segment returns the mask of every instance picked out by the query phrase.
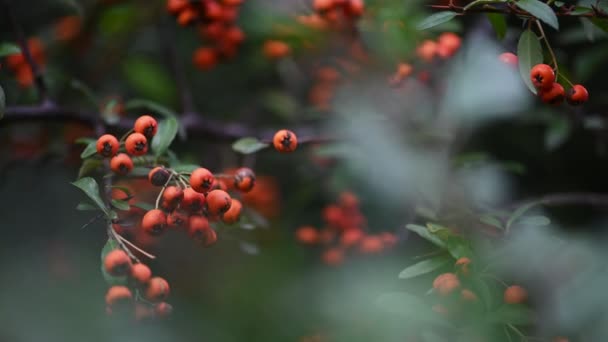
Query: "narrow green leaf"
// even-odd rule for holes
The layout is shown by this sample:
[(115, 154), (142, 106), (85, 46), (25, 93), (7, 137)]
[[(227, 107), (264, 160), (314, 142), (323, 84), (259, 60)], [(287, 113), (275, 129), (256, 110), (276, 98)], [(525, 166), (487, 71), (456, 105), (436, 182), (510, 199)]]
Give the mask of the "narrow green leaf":
[(178, 130), (178, 123), (175, 117), (170, 117), (160, 122), (159, 121), (157, 134), (152, 139), (151, 147), (154, 153), (157, 157), (165, 153), (175, 138), (177, 134)]
[(447, 240), (446, 247), (448, 251), (453, 257), (454, 259), (458, 259), (464, 257), (472, 257), (473, 252), (470, 246), (468, 241), (460, 237), (456, 236), (450, 236)]
[(446, 244), (440, 238), (433, 234), (425, 227), (413, 224), (409, 224), (405, 226), (407, 229), (412, 231), (416, 233), (421, 237), (441, 248), (446, 248)]
[(416, 277), (433, 271), (443, 266), (453, 259), (445, 255), (441, 255), (443, 256), (438, 256), (421, 261), (404, 269), (399, 275), (399, 278), (403, 279), (407, 279)]
[(488, 215), (483, 215), (479, 217), (479, 221), (486, 224), (502, 229), (504, 229), (504, 226), (500, 220), (494, 216)]
[(585, 18), (595, 25), (595, 26), (599, 28), (605, 32), (608, 32), (608, 20), (604, 18)]
[(441, 225), (433, 223), (427, 223), (426, 226), (428, 230), (432, 233), (436, 233), (442, 230), (447, 230), (447, 228)]
[(519, 222), (519, 224), (527, 226), (546, 226), (550, 224), (551, 223), (550, 219), (545, 216), (539, 215), (531, 215), (533, 216), (529, 216), (522, 218)]
[(472, 283), (472, 289), (478, 296), (483, 303), (486, 309), (488, 310), (492, 309), (495, 303), (495, 298), (489, 285), (480, 277), (474, 277), (471, 279)]
[(555, 13), (552, 8), (545, 3), (538, 0), (520, 0), (516, 2), (516, 5), (552, 27), (557, 30), (559, 30), (559, 25), (557, 17)]
[(263, 149), (269, 146), (269, 144), (261, 142), (257, 138), (253, 137), (246, 137), (240, 139), (233, 143), (232, 147), (234, 151), (244, 154), (249, 154), (254, 153)]
[(125, 103), (125, 109), (129, 110), (137, 108), (145, 108), (150, 110), (158, 114), (162, 115), (166, 118), (176, 118), (177, 116), (174, 111), (160, 104), (153, 101), (142, 99), (134, 99)]
[(570, 134), (571, 130), (571, 120), (565, 117), (561, 116), (556, 116), (549, 124), (545, 133), (544, 138), (545, 146), (549, 151), (553, 151), (562, 145), (566, 141)]
[(0, 119), (2, 119), (4, 115), (6, 106), (6, 103), (5, 94), (3, 89), (0, 85)]
[(81, 189), (104, 213), (108, 214), (108, 209), (105, 205), (100, 195), (99, 191), (99, 187), (97, 183), (93, 178), (89, 177), (85, 177), (78, 180), (72, 183), (71, 184)]
[(130, 209), (130, 205), (129, 205), (128, 201), (115, 199), (112, 199), (111, 202), (112, 206), (117, 209), (121, 210), (126, 211)]
[(94, 155), (97, 153), (96, 141), (94, 141), (89, 143), (80, 155), (81, 159), (85, 159)]
[(524, 214), (533, 207), (537, 205), (539, 203), (535, 202), (530, 202), (532, 203), (528, 203), (521, 206), (513, 212), (507, 221), (506, 226), (506, 230), (510, 229), (514, 222), (516, 221)]
[(189, 173), (200, 167), (199, 165), (193, 164), (180, 164), (178, 165), (172, 166), (173, 170), (177, 172), (180, 172)]
[(435, 13), (429, 16), (419, 23), (416, 27), (417, 30), (425, 30), (441, 24), (445, 23), (449, 21), (458, 15), (456, 12), (448, 11), (443, 11), (441, 12)]
[(143, 202), (141, 202), (133, 204), (133, 206), (147, 211), (154, 209), (154, 206), (151, 204)]
[(0, 57), (4, 57), (7, 56), (21, 53), (21, 50), (19, 46), (15, 44), (4, 42), (5, 43), (0, 43)]
[(83, 177), (92, 173), (102, 166), (102, 160), (98, 159), (90, 158), (84, 160), (80, 168), (78, 173), (78, 177), (79, 179)]
[(85, 145), (89, 145), (90, 143), (98, 141), (96, 139), (87, 137), (82, 137), (75, 140), (76, 145), (77, 144)]
[(507, 25), (506, 20), (504, 15), (497, 13), (487, 13), (486, 16), (492, 25), (493, 28), (496, 33), (498, 39), (502, 40), (505, 37), (507, 29)]
[(530, 79), (530, 72), (533, 66), (542, 63), (543, 59), (542, 49), (538, 37), (530, 30), (526, 30), (521, 35), (518, 44), (519, 71), (523, 81), (528, 87), (533, 94), (537, 93), (535, 88)]
[(76, 209), (80, 211), (95, 211), (100, 209), (96, 206), (92, 204), (84, 202), (82, 202), (77, 205)]
[(522, 325), (529, 324), (533, 322), (533, 313), (530, 309), (523, 305), (513, 304), (504, 304), (495, 311), (488, 313), (486, 316), (486, 321), (492, 323), (500, 323), (507, 324)]

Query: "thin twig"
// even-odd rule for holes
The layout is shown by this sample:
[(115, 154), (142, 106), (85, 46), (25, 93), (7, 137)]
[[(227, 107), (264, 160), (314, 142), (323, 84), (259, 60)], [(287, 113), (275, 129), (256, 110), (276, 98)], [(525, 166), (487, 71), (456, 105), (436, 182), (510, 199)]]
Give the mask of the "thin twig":
[(559, 76), (559, 73), (557, 59), (551, 46), (549, 42), (542, 26), (542, 25), (539, 20), (535, 20), (537, 26), (541, 34), (541, 38), (542, 38), (549, 52), (552, 59), (552, 62), (554, 66), (556, 75)]
[(154, 259), (157, 257), (156, 256), (152, 254), (145, 251), (134, 244), (122, 236), (116, 233), (117, 238), (122, 242), (123, 242), (129, 246), (137, 251), (150, 259)]

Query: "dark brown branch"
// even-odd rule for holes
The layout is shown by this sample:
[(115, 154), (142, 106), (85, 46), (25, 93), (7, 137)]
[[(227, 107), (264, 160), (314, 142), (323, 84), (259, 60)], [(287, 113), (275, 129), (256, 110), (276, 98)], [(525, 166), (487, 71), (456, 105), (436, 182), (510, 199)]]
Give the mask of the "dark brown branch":
[(27, 63), (31, 69), (34, 76), (34, 81), (42, 103), (46, 103), (50, 101), (48, 94), (48, 90), (41, 70), (33, 57), (29, 47), (28, 42), (23, 31), (14, 14), (12, 9), (7, 0), (2, 0), (1, 2), (2, 6), (14, 33), (19, 44), (23, 55)]
[[(461, 15), (480, 13), (498, 13), (508, 15), (515, 15), (527, 18), (533, 18), (534, 16), (514, 6), (501, 7), (501, 8), (485, 5), (465, 9), (464, 7), (452, 5), (429, 5), (430, 8), (438, 10), (446, 10), (455, 12)], [(592, 7), (589, 12), (575, 14), (573, 12), (573, 8), (566, 8), (556, 11), (555, 14), (562, 17), (576, 17), (599, 18), (605, 19), (608, 18), (608, 13), (607, 13), (596, 7)]]

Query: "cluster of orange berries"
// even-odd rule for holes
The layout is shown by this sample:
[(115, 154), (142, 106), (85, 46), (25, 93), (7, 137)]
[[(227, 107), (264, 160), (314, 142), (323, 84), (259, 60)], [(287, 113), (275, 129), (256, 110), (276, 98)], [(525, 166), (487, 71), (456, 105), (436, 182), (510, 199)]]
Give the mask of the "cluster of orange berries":
[(210, 44), (207, 46), (200, 47), (193, 52), (193, 62), (196, 67), (201, 70), (207, 70), (212, 68), (222, 59), (228, 59), (235, 56), (239, 46), (245, 39), (245, 35), (236, 23), (241, 5), (244, 0), (203, 0), (199, 1), (179, 0), (167, 0), (167, 8), (168, 12), (175, 16), (179, 25), (186, 26), (196, 24), (199, 35)]
[(365, 232), (367, 225), (367, 220), (360, 210), (358, 197), (351, 192), (342, 192), (339, 197), (338, 203), (326, 206), (323, 211), (323, 219), (326, 225), (324, 229), (319, 230), (311, 226), (303, 226), (297, 229), (296, 233), (296, 237), (299, 242), (309, 245), (322, 245), (326, 248), (322, 255), (322, 260), (329, 265), (338, 265), (343, 263), (346, 252), (350, 250), (355, 250), (364, 254), (376, 254), (396, 245), (398, 239), (393, 233), (385, 232), (378, 234), (369, 234)]
[[(445, 32), (440, 35), (436, 41), (428, 39), (421, 42), (416, 49), (416, 56), (424, 63), (431, 63), (439, 59), (444, 60), (454, 56), (461, 46), (461, 39), (457, 34), (450, 32)], [(400, 86), (414, 71), (414, 67), (409, 63), (402, 62), (397, 65), (397, 69), (388, 82), (393, 86)], [(428, 81), (430, 75), (427, 70), (423, 70), (418, 73), (418, 79), (424, 82)]]
[(168, 316), (172, 311), (172, 306), (164, 301), (169, 297), (170, 289), (168, 282), (164, 279), (160, 277), (153, 277), (150, 268), (146, 265), (142, 263), (137, 263), (133, 264), (129, 255), (124, 251), (120, 249), (114, 249), (107, 254), (103, 261), (103, 266), (106, 273), (113, 277), (126, 277), (127, 281), (126, 285), (115, 285), (110, 287), (105, 295), (106, 309), (107, 314), (114, 314), (118, 312), (131, 312), (134, 308), (135, 318), (139, 320), (156, 317), (161, 318)]
[(339, 29), (344, 28), (351, 27), (358, 18), (363, 15), (365, 8), (364, 0), (313, 0), (313, 7), (316, 13), (311, 16), (303, 16), (299, 18), (300, 22), (306, 25), (311, 25), (320, 28), (324, 28), (326, 27)]
[[(9, 69), (14, 72), (18, 83), (22, 87), (30, 87), (34, 82), (34, 77), (33, 72), (23, 53), (18, 53), (16, 54), (8, 55), (6, 58), (6, 64)], [(44, 52), (44, 47), (40, 39), (36, 38), (30, 38), (27, 43), (28, 44), (28, 48), (35, 63), (42, 67), (46, 62), (46, 56)]]

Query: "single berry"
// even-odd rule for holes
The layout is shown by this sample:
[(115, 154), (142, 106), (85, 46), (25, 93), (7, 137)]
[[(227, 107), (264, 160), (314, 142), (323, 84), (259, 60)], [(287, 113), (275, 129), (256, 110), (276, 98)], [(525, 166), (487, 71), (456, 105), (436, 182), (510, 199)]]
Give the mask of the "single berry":
[(514, 54), (509, 52), (505, 52), (507, 53), (503, 53), (499, 56), (499, 60), (505, 64), (510, 66), (517, 67), (518, 65), (518, 59), (517, 55)]
[(147, 139), (151, 139), (157, 133), (158, 127), (157, 120), (152, 117), (148, 115), (143, 115), (138, 118), (135, 122), (134, 127), (135, 132), (143, 134)]
[(544, 103), (555, 105), (562, 103), (565, 97), (565, 91), (562, 85), (558, 83), (553, 83), (551, 88), (543, 90), (543, 89), (539, 90), (538, 95)]
[(417, 47), (416, 52), (417, 56), (422, 60), (426, 62), (431, 62), (437, 54), (438, 50), (438, 44), (435, 42), (431, 40), (425, 40)]
[(110, 134), (105, 134), (100, 137), (97, 141), (96, 145), (97, 153), (104, 157), (111, 157), (115, 155), (118, 151), (120, 144), (116, 137)]
[(184, 192), (183, 191), (180, 187), (174, 186), (169, 186), (165, 188), (165, 189), (162, 196), (163, 203), (164, 203), (171, 207), (177, 207), (181, 202), (184, 196)]
[(189, 224), (188, 233), (191, 238), (200, 243), (205, 247), (208, 247), (214, 244), (217, 240), (217, 235), (214, 229), (210, 227), (208, 219), (201, 215), (192, 215), (189, 220)]
[(283, 153), (293, 152), (297, 147), (297, 136), (291, 131), (283, 129), (276, 132), (273, 138), (273, 144), (276, 150)]
[(133, 167), (133, 162), (129, 155), (121, 153), (111, 158), (110, 165), (113, 172), (120, 175), (125, 175), (132, 171)]
[(180, 229), (185, 227), (189, 219), (187, 214), (181, 211), (177, 210), (176, 210), (167, 216), (167, 225), (171, 228), (176, 229)]
[(433, 283), (433, 288), (441, 295), (447, 295), (451, 293), (460, 286), (460, 282), (457, 276), (453, 273), (445, 273), (436, 277)]
[(217, 64), (218, 60), (218, 55), (217, 51), (213, 48), (207, 47), (200, 47), (194, 51), (192, 59), (193, 59), (193, 64), (200, 70), (208, 70), (212, 68)]
[(438, 38), (438, 53), (444, 58), (451, 57), (457, 52), (461, 45), (461, 38), (454, 33), (450, 32), (446, 32), (441, 34)]
[(553, 68), (546, 64), (537, 64), (531, 69), (530, 74), (530, 78), (534, 86), (538, 89), (549, 90), (553, 85), (555, 81), (555, 74)]
[(231, 201), (231, 205), (229, 209), (222, 215), (222, 221), (225, 223), (229, 224), (233, 224), (237, 222), (240, 218), (241, 211), (242, 209), (242, 205), (240, 201), (236, 199), (233, 198)]
[(197, 11), (193, 8), (189, 6), (180, 12), (177, 17), (177, 23), (181, 26), (187, 26), (193, 23), (198, 17), (199, 16)]
[(343, 232), (343, 233), (340, 238), (340, 242), (342, 246), (346, 247), (350, 247), (354, 246), (361, 241), (364, 236), (364, 234), (362, 230), (357, 228), (353, 229), (349, 229)]
[(160, 302), (166, 300), (170, 292), (170, 288), (168, 282), (164, 279), (160, 277), (154, 277), (149, 280), (147, 287), (144, 292), (144, 295), (147, 300), (151, 302)]
[(255, 183), (255, 174), (251, 169), (247, 168), (241, 168), (236, 171), (234, 178), (234, 185), (237, 190), (244, 192), (248, 192), (254, 187)]
[(201, 193), (197, 192), (191, 188), (186, 188), (184, 191), (184, 196), (181, 203), (181, 208), (191, 213), (198, 212), (202, 210), (206, 202), (205, 196)]
[(507, 288), (504, 293), (504, 302), (508, 304), (520, 304), (526, 301), (527, 297), (527, 292), (523, 287), (516, 285), (512, 285)]
[(125, 142), (125, 147), (127, 152), (132, 155), (136, 156), (140, 156), (146, 154), (148, 149), (148, 143), (146, 138), (143, 134), (139, 133), (131, 133), (127, 138)]
[(157, 317), (159, 317), (163, 318), (168, 316), (172, 314), (173, 309), (172, 305), (169, 304), (165, 302), (161, 302), (154, 307), (154, 311)]
[(577, 84), (576, 83), (568, 92), (566, 98), (567, 102), (571, 105), (579, 105), (588, 101), (589, 95), (587, 90), (583, 85)]
[(335, 247), (333, 248), (327, 249), (322, 255), (322, 259), (324, 263), (330, 266), (336, 266), (342, 264), (344, 260), (344, 251), (339, 248)]
[(150, 183), (156, 186), (163, 186), (166, 184), (170, 177), (170, 172), (166, 169), (163, 167), (155, 167), (150, 171), (148, 175), (148, 179)]
[(222, 190), (213, 190), (207, 194), (206, 198), (207, 210), (209, 214), (214, 216), (216, 215), (220, 215), (226, 212), (230, 209), (232, 203), (230, 195), (226, 192)]
[(143, 216), (141, 224), (142, 229), (146, 232), (151, 235), (159, 235), (163, 233), (166, 227), (167, 221), (165, 213), (159, 209), (154, 209), (149, 211)]
[(314, 227), (310, 226), (305, 226), (298, 228), (296, 231), (296, 239), (300, 242), (304, 244), (314, 244), (318, 243), (320, 239), (319, 234), (319, 232)]
[(213, 175), (208, 169), (204, 168), (197, 168), (191, 173), (190, 180), (190, 186), (196, 191), (202, 193), (206, 193), (210, 191), (215, 181), (215, 179)]
[(189, 1), (187, 0), (168, 0), (167, 3), (167, 11), (171, 14), (176, 15), (178, 14), (189, 6)]
[(470, 271), (469, 266), (471, 262), (471, 261), (469, 258), (465, 257), (460, 257), (455, 263), (455, 267), (460, 270), (460, 272), (464, 275), (468, 275)]
[(362, 238), (359, 244), (359, 248), (360, 252), (367, 254), (374, 254), (378, 253), (382, 251), (384, 246), (382, 241), (378, 236), (374, 236), (370, 235)]
[(347, 4), (346, 9), (345, 9), (348, 14), (354, 17), (358, 17), (362, 15), (363, 15), (365, 7), (363, 0), (349, 0)]
[(290, 54), (291, 49), (288, 44), (282, 41), (274, 40), (267, 40), (264, 44), (263, 51), (265, 56), (269, 59), (279, 59), (285, 57)]
[(136, 263), (138, 264), (134, 264), (131, 268), (131, 277), (137, 286), (143, 286), (147, 284), (151, 278), (152, 274), (151, 270), (150, 269), (147, 265), (140, 263)]
[(113, 276), (123, 276), (128, 274), (131, 268), (131, 260), (125, 251), (119, 249), (115, 249), (110, 252), (105, 256), (104, 261), (104, 268), (107, 273)]
[(353, 193), (349, 191), (343, 191), (339, 196), (338, 202), (340, 206), (341, 207), (346, 210), (357, 210), (359, 206), (359, 200), (357, 196)]
[(477, 301), (477, 297), (472, 291), (467, 289), (463, 289), (461, 292), (461, 298), (465, 301), (467, 301), (472, 302)]
[(111, 308), (116, 306), (120, 306), (131, 302), (133, 298), (132, 293), (126, 286), (113, 286), (108, 289), (105, 297), (105, 301), (107, 306)]

